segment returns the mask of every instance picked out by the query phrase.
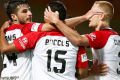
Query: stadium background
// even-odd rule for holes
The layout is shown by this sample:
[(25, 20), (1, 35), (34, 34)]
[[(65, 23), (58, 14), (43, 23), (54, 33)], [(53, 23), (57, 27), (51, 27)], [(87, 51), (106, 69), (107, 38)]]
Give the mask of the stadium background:
[[(69, 16), (73, 17), (84, 14), (91, 8), (95, 0), (59, 0), (61, 1), (66, 5)], [(47, 3), (50, 1), (53, 1), (51, 0), (28, 0), (30, 4), (32, 10), (33, 16), (33, 21), (38, 22), (43, 22), (43, 12)], [(111, 23), (111, 27), (115, 28), (113, 29), (117, 31), (118, 31), (119, 35), (120, 33), (120, 0), (105, 0), (111, 2), (114, 6), (115, 10), (115, 14)], [(9, 0), (0, 0), (0, 27), (6, 19), (7, 20), (8, 20), (5, 13), (4, 7), (3, 7), (5, 2)], [(75, 29), (81, 34), (83, 34), (91, 32), (92, 30), (91, 31), (88, 27), (88, 22), (85, 22), (81, 24)], [(2, 65), (2, 60), (0, 56), (0, 71), (1, 73)], [(87, 50), (89, 54), (90, 52), (90, 50), (88, 49)], [(91, 58), (90, 54), (88, 55), (90, 59), (91, 59)]]

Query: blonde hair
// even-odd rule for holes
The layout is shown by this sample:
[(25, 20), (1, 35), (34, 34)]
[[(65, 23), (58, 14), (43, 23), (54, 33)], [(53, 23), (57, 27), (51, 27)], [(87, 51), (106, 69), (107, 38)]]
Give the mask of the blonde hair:
[(114, 7), (113, 6), (110, 2), (106, 1), (95, 1), (95, 4), (98, 4), (100, 9), (101, 9), (106, 16), (105, 15), (105, 20), (109, 20), (110, 21), (114, 14)]

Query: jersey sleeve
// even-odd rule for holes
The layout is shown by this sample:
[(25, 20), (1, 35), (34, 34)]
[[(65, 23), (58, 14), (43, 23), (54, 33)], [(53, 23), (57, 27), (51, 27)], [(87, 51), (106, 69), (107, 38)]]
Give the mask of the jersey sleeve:
[(32, 22), (34, 23), (28, 23), (23, 25), (24, 27), (22, 30), (22, 31), (24, 35), (30, 32), (38, 32), (42, 31), (43, 23), (38, 23)]
[(23, 52), (27, 50), (27, 49), (31, 49), (35, 47), (37, 41), (40, 37), (41, 35), (40, 34), (42, 33), (38, 32), (32, 32), (30, 33), (29, 33), (19, 38), (18, 38), (15, 40), (13, 42), (16, 48), (19, 52)]
[(77, 59), (76, 68), (87, 68), (88, 66), (88, 60), (85, 49), (84, 47), (79, 47), (79, 50), (77, 55)]
[(90, 47), (97, 49), (99, 49), (103, 47), (105, 45), (106, 41), (105, 37), (103, 36), (106, 34), (103, 34), (99, 31), (94, 32), (89, 34), (86, 34), (87, 39), (88, 37)]
[(31, 31), (42, 31), (43, 23), (34, 23), (31, 28)]

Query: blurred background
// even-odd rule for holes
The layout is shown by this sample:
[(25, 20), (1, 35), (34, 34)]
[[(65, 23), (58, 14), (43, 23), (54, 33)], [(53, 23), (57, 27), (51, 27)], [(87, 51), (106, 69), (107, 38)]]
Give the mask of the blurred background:
[[(93, 4), (96, 0), (58, 0), (61, 1), (66, 5), (69, 16), (73, 17), (82, 15), (86, 13), (90, 8), (91, 10), (91, 8)], [(36, 22), (44, 22), (43, 19), (43, 13), (47, 3), (48, 3), (53, 0), (28, 0), (30, 4), (33, 15), (33, 21)], [(111, 27), (115, 30), (120, 34), (120, 0), (105, 0), (110, 2), (114, 5), (115, 13), (113, 19), (111, 23)], [(8, 20), (8, 19), (6, 15), (4, 7), (4, 3), (8, 1), (9, 0), (0, 0), (0, 27), (4, 22), (4, 21)], [(93, 30), (89, 29), (88, 24), (88, 22), (85, 22), (76, 27), (76, 30), (81, 34), (89, 33)], [(2, 60), (0, 56), (0, 72), (2, 68)], [(90, 54), (88, 55), (90, 59), (91, 58)], [(90, 52), (90, 51), (89, 49), (88, 52), (89, 54)]]

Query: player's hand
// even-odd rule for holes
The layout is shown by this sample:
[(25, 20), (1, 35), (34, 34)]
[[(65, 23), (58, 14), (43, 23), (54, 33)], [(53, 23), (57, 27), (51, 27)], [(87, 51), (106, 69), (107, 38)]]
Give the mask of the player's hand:
[(57, 22), (59, 19), (59, 15), (58, 11), (54, 12), (52, 12), (50, 7), (48, 6), (49, 7), (45, 9), (44, 15), (44, 19), (49, 23), (57, 23)]
[(12, 21), (5, 21), (1, 28), (1, 29), (5, 30), (6, 29), (10, 26), (11, 22)]
[(109, 69), (109, 67), (105, 64), (98, 64), (98, 63), (97, 59), (96, 61), (93, 65), (91, 69), (91, 73), (94, 75), (102, 75), (103, 76), (107, 74)]
[(94, 16), (95, 15), (101, 15), (103, 13), (101, 12), (96, 12), (92, 10), (90, 10), (84, 15), (87, 20), (88, 20)]

